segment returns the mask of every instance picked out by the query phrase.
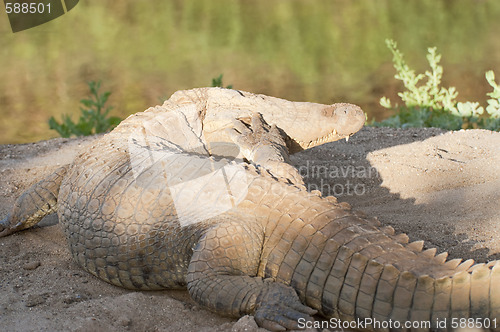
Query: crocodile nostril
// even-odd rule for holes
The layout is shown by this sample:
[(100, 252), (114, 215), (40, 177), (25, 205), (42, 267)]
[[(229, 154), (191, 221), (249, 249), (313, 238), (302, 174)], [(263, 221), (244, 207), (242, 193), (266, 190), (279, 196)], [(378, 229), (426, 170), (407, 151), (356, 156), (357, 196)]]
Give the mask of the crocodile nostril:
[(322, 109), (322, 115), (326, 117), (334, 117), (338, 116), (343, 117), (353, 117), (364, 116), (364, 112), (357, 106), (352, 104), (344, 103), (339, 103), (327, 106)]
[(364, 112), (358, 107), (354, 107), (356, 108), (344, 108), (344, 114), (350, 116), (358, 118), (363, 118), (364, 120)]

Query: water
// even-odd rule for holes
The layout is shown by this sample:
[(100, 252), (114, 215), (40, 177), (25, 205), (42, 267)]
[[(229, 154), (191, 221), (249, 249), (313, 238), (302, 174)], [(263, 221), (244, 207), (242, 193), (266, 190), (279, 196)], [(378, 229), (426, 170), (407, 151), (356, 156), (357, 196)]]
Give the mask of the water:
[(500, 78), (500, 0), (326, 0), (318, 1), (268, 0), (238, 1), (234, 0), (124, 1), (84, 0), (69, 13), (45, 25), (15, 34), (11, 32), (5, 14), (0, 29), (0, 127), (0, 143), (30, 142), (57, 136), (57, 132), (49, 130), (47, 120), (52, 115), (60, 120), (62, 114), (71, 114), (76, 121), (79, 115), (79, 100), (88, 95), (86, 80), (103, 80), (103, 89), (113, 91), (109, 102), (116, 107), (111, 113), (123, 117), (160, 103), (176, 90), (210, 85), (212, 78), (224, 72), (224, 81), (238, 89), (267, 94), (292, 100), (328, 103), (344, 101), (360, 104), (370, 117), (380, 119), (389, 115), (377, 102), (384, 95), (394, 100), (401, 86), (394, 78), (391, 55), (384, 42), (387, 37), (396, 40), (408, 63), (419, 71), (427, 70), (425, 56), (428, 46), (436, 46), (442, 55), (445, 86), (455, 85), (460, 93), (458, 99), (485, 102), (489, 88), (483, 75), (492, 68)]

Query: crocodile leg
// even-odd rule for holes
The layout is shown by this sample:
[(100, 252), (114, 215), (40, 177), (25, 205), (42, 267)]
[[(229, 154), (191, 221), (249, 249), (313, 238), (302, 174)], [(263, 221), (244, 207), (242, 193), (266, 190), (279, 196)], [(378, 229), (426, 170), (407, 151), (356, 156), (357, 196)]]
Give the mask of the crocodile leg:
[(31, 187), (22, 195), (17, 199), (11, 213), (4, 219), (0, 221), (0, 237), (2, 237), (18, 231), (32, 227), (40, 221), (47, 215), (57, 211), (57, 199), (60, 185), (67, 171), (67, 166), (59, 168), (53, 173), (43, 180), (35, 184)]
[(258, 324), (263, 327), (275, 331), (298, 328), (298, 319), (313, 320), (310, 316), (317, 311), (302, 305), (293, 287), (256, 277), (259, 264), (260, 250), (263, 239), (263, 230), (254, 223), (243, 221), (241, 222), (225, 222), (210, 229), (204, 234), (196, 246), (188, 269), (187, 280), (189, 293), (195, 301), (217, 313), (228, 316), (237, 317), (247, 314), (253, 314)]
[(248, 128), (243, 121), (235, 119), (233, 123), (234, 128), (228, 129), (228, 134), (236, 145), (237, 144), (247, 160), (255, 164), (264, 168), (277, 178), (287, 179), (290, 183), (302, 185), (304, 184), (303, 180), (299, 173), (290, 163), (288, 150), (283, 136), (275, 125), (269, 126), (264, 120), (260, 113), (253, 113), (251, 120), (251, 124)]

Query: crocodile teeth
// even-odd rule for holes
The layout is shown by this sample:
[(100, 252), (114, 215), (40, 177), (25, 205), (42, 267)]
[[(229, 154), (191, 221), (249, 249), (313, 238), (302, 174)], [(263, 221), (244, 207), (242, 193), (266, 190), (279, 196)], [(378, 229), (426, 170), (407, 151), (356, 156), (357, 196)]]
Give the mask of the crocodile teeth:
[(333, 129), (333, 131), (326, 135), (309, 142), (307, 142), (296, 140), (297, 143), (302, 147), (306, 149), (309, 148), (325, 143), (330, 142), (332, 138), (338, 135), (336, 129)]

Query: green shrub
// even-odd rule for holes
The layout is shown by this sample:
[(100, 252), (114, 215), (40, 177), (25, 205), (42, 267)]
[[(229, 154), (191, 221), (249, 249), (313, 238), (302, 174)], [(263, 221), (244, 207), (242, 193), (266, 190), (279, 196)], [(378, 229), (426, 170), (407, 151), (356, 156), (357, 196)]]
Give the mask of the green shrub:
[[(381, 97), (380, 104), (384, 107), (395, 111), (395, 115), (380, 122), (372, 122), (373, 126), (408, 127), (437, 127), (452, 130), (475, 128), (481, 128), (493, 130), (500, 130), (500, 89), (495, 80), (494, 72), (489, 70), (486, 74), (486, 79), (493, 88), (493, 92), (486, 94), (491, 98), (487, 100), (486, 114), (483, 107), (477, 102), (456, 102), (458, 93), (454, 87), (445, 88), (440, 86), (443, 73), (443, 68), (439, 64), (442, 55), (436, 53), (436, 48), (429, 48), (427, 57), (431, 70), (419, 75), (405, 63), (402, 53), (398, 49), (395, 41), (387, 39), (386, 43), (393, 55), (393, 64), (396, 71), (395, 78), (402, 81), (406, 90), (398, 94), (405, 106), (393, 105), (387, 97)], [(423, 78), (427, 78), (426, 83), (422, 82)]]
[(81, 113), (78, 123), (74, 123), (70, 116), (66, 115), (62, 115), (62, 120), (61, 124), (52, 117), (48, 121), (50, 129), (57, 131), (61, 137), (80, 136), (86, 136), (109, 131), (115, 127), (120, 123), (121, 119), (117, 117), (108, 117), (108, 114), (113, 107), (104, 107), (111, 93), (108, 91), (101, 94), (99, 92), (101, 82), (90, 81), (88, 84), (91, 96), (87, 99), (79, 100), (83, 107), (80, 107)]
[[(223, 74), (221, 74), (217, 77), (212, 78), (211, 87), (224, 87), (223, 84)], [(160, 103), (161, 104), (162, 104), (170, 97), (166, 96), (164, 96), (159, 98), (158, 99)], [(224, 88), (230, 89), (234, 88), (232, 84), (227, 86)]]
[[(223, 74), (221, 74), (217, 77), (212, 79), (212, 82), (211, 86), (214, 87), (224, 87), (223, 84)], [(232, 84), (225, 87), (228, 89), (232, 89)]]

